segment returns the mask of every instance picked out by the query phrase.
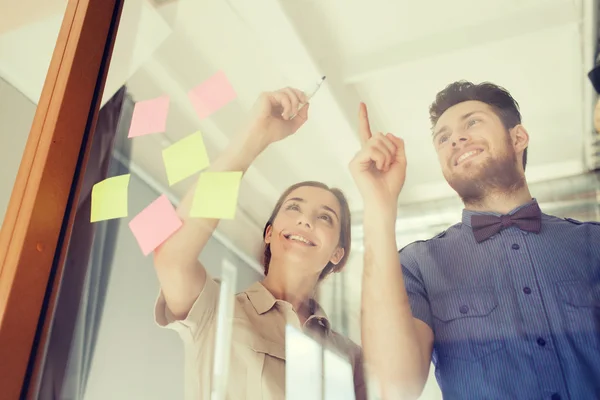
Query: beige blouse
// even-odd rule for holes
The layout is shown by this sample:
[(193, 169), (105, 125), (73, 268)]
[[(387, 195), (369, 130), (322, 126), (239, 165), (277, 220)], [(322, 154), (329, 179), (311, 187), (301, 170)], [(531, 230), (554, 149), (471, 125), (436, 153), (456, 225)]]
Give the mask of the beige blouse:
[[(285, 328), (286, 322), (314, 337), (321, 337), (325, 345), (341, 354), (346, 354), (354, 372), (354, 385), (357, 400), (366, 400), (366, 391), (363, 374), (361, 348), (345, 337), (331, 330), (329, 320), (315, 301), (314, 313), (301, 328), (299, 318), (290, 303), (277, 299), (258, 281), (245, 291), (236, 295), (229, 376), (226, 400), (285, 400)], [(185, 400), (210, 400), (210, 383), (212, 375), (212, 363), (215, 338), (216, 316), (219, 291), (219, 284), (208, 277), (205, 287), (193, 305), (186, 319), (176, 321), (166, 305), (162, 292), (158, 296), (155, 308), (155, 321), (161, 327), (175, 330), (183, 340), (185, 356)]]

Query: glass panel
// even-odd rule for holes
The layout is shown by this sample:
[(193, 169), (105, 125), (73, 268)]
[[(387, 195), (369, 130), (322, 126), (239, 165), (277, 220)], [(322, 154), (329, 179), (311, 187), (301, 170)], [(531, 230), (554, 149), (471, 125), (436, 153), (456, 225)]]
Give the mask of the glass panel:
[(40, 96), (65, 12), (67, 2), (63, 0), (37, 0), (22, 2), (12, 2), (1, 7), (0, 18), (0, 156), (3, 172), (0, 178), (0, 225), (4, 220), (5, 214)]
[[(42, 390), (52, 390), (58, 398), (109, 399), (212, 399), (281, 399), (286, 393), (286, 382), (302, 382), (305, 397), (313, 399), (378, 397), (379, 386), (362, 372), (360, 317), (379, 310), (360, 308), (363, 281), (365, 202), (347, 166), (361, 147), (357, 121), (360, 101), (367, 103), (372, 131), (392, 132), (404, 138), (408, 163), (406, 182), (398, 199), (396, 241), (398, 249), (432, 237), (461, 221), (464, 195), (446, 158), (456, 156), (458, 143), (474, 143), (496, 160), (506, 161), (519, 178), (523, 149), (510, 146), (495, 108), (486, 108), (496, 130), (477, 134), (464, 124), (446, 122), (447, 130), (462, 134), (445, 154), (433, 140), (429, 109), (438, 92), (455, 80), (491, 81), (508, 89), (521, 106), (525, 129), (512, 134), (529, 141), (526, 175), (530, 191), (547, 214), (598, 221), (598, 177), (591, 171), (599, 135), (592, 132), (594, 93), (586, 74), (592, 67), (597, 45), (584, 34), (593, 28), (580, 29), (583, 2), (533, 0), (522, 2), (460, 0), (452, 2), (348, 2), (240, 1), (128, 0), (125, 4), (79, 204), (42, 379)], [(491, 184), (506, 183), (498, 166), (484, 180), (475, 169), (463, 170), (464, 185), (479, 179)], [(432, 365), (421, 399), (441, 399), (442, 394)], [(433, 252), (423, 251), (416, 282), (438, 264), (428, 261)], [(459, 380), (439, 358), (439, 335), (434, 355), (442, 379)], [(341, 189), (346, 197), (310, 182), (287, 192), (292, 184), (315, 180)], [(564, 389), (528, 393), (525, 397), (548, 398)], [(487, 165), (479, 152), (462, 167)], [(374, 332), (388, 324), (381, 319), (361, 332)], [(469, 328), (468, 308), (455, 317)], [(424, 284), (459, 268), (441, 262), (447, 269)], [(503, 385), (521, 378), (503, 374)], [(309, 96), (309, 106), (295, 109), (294, 102), (304, 103)], [(302, 343), (292, 351), (285, 350), (295, 340)], [(459, 397), (503, 397), (492, 391), (489, 395)], [(466, 363), (455, 361), (458, 369), (468, 369)], [(433, 307), (426, 298), (422, 311)], [(230, 275), (224, 265), (236, 268)]]

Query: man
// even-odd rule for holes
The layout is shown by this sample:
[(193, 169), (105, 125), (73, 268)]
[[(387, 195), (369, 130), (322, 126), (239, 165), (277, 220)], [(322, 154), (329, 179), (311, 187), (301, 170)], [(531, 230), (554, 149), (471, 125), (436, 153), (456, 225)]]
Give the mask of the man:
[(600, 399), (600, 224), (561, 219), (542, 213), (529, 191), (524, 174), (529, 136), (521, 121), (518, 105), (507, 91), (490, 83), (455, 82), (438, 94), (430, 109), (434, 144), (445, 179), (464, 201), (462, 221), (430, 240), (413, 243), (397, 253), (395, 238), (397, 199), (404, 182), (406, 167), (403, 141), (391, 134), (371, 134), (365, 105), (361, 104), (359, 125), (364, 146), (349, 165), (364, 201), (365, 257), (362, 308), (363, 342), (366, 362), (377, 381), (384, 399), (417, 398), (424, 388), (432, 359), (444, 399)]

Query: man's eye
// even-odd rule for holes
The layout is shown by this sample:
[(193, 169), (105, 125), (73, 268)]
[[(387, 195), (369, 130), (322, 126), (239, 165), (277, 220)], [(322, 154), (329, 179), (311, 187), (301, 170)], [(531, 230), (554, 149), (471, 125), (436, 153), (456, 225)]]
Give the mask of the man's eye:
[(480, 121), (476, 119), (471, 119), (473, 120), (469, 120), (467, 124), (468, 127), (469, 125), (469, 127), (477, 123), (478, 122)]
[(447, 140), (447, 136), (446, 135), (442, 135), (438, 140), (438, 143), (442, 144), (443, 143)]

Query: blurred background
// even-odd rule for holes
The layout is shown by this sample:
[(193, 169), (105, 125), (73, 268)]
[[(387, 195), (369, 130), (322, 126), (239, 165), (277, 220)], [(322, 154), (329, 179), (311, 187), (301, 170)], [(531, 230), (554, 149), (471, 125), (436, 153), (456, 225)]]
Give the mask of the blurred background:
[[(259, 92), (291, 86), (306, 90), (323, 74), (328, 79), (311, 102), (309, 121), (296, 135), (268, 148), (242, 180), (236, 219), (222, 222), (200, 259), (215, 277), (224, 258), (238, 266), (239, 291), (261, 278), (262, 230), (279, 195), (291, 184), (305, 180), (318, 180), (341, 189), (347, 194), (353, 214), (353, 249), (345, 271), (326, 280), (318, 297), (336, 329), (360, 344), (360, 299), (362, 263), (362, 204), (346, 166), (359, 148), (356, 126), (359, 101), (366, 102), (374, 129), (397, 134), (405, 139), (409, 174), (400, 199), (397, 226), (398, 248), (439, 233), (461, 219), (462, 203), (443, 179), (431, 141), (428, 108), (436, 93), (455, 80), (490, 81), (507, 88), (519, 103), (530, 140), (527, 176), (532, 192), (546, 213), (583, 220), (600, 220), (600, 137), (593, 125), (597, 95), (586, 75), (594, 66), (598, 48), (597, 0), (420, 0), (252, 0), (126, 0), (105, 88), (95, 141), (97, 165), (103, 165), (111, 176), (130, 172), (129, 215), (135, 215), (161, 194), (167, 194), (175, 205), (192, 183), (189, 179), (170, 187), (160, 159), (162, 149), (199, 130), (213, 161), (242, 125)], [(42, 379), (40, 398), (102, 400), (183, 398), (183, 348), (176, 334), (156, 328), (151, 315), (158, 288), (151, 257), (144, 257), (127, 225), (128, 218), (100, 223), (89, 237), (90, 251), (71, 257), (65, 271)], [(0, 152), (3, 173), (0, 177), (0, 217), (2, 221), (66, 6), (66, 0), (27, 0), (16, 3), (0, 0)], [(199, 119), (187, 97), (188, 91), (219, 71), (225, 72), (238, 97), (208, 118)], [(164, 95), (171, 99), (166, 132), (127, 140), (134, 103)], [(441, 399), (432, 373), (422, 399)]]

